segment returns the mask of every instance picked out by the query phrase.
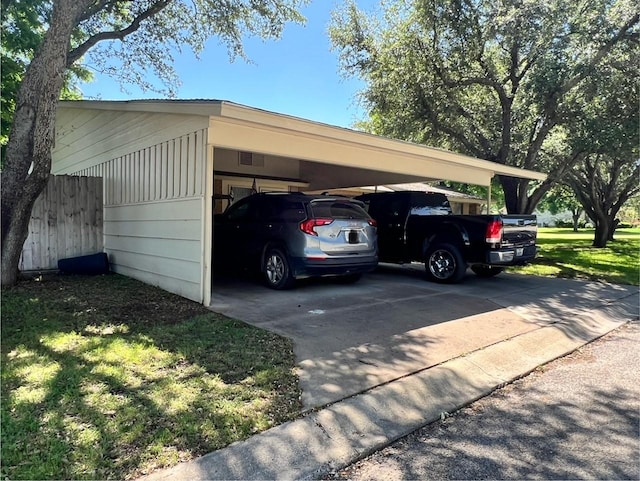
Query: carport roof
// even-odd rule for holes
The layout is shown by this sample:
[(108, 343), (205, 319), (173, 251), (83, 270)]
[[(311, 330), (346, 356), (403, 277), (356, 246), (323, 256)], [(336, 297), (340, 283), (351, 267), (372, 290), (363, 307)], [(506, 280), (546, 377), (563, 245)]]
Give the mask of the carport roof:
[[(220, 100), (135, 100), (131, 101), (62, 101), (61, 106), (69, 108), (147, 112), (152, 113), (209, 116), (209, 142), (215, 146), (299, 159), (301, 163), (301, 177), (307, 181), (310, 189), (321, 189), (438, 180), (449, 180), (478, 185), (489, 185), (492, 177), (496, 174), (544, 181), (545, 174), (486, 161), (440, 149), (403, 141), (386, 138), (367, 133), (329, 125)], [(332, 165), (331, 169), (326, 169), (326, 164)]]

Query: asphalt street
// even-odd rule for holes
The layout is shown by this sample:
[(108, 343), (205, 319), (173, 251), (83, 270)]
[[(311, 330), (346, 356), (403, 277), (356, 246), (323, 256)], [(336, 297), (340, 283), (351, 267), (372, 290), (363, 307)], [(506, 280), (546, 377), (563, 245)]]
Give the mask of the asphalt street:
[(340, 471), (333, 473), (324, 479), (377, 480), (402, 480), (555, 479), (596, 479), (601, 480), (640, 479), (640, 323), (632, 322), (567, 356), (540, 367), (534, 372), (455, 413), (425, 427)]

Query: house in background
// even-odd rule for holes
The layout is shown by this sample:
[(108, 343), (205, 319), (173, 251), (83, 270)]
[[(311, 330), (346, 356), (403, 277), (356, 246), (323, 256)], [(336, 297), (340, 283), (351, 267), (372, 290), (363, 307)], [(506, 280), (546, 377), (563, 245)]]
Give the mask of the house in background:
[(445, 194), (450, 202), (453, 214), (464, 215), (470, 215), (481, 214), (486, 212), (487, 199), (483, 199), (444, 187), (421, 183), (411, 183), (409, 184), (402, 184), (388, 187), (394, 190), (417, 190), (421, 191)]
[[(483, 199), (444, 187), (435, 186), (428, 183), (416, 182), (412, 183), (408, 183), (388, 185), (370, 186), (357, 187), (342, 189), (332, 189), (324, 192), (352, 197), (365, 193), (378, 192), (405, 191), (415, 191), (437, 193), (441, 193), (447, 196), (452, 209), (453, 214), (467, 215), (480, 214), (486, 211), (487, 199)], [(313, 193), (321, 193), (323, 192), (317, 191)]]
[(468, 157), (443, 150), (385, 138), (218, 100), (62, 101), (58, 107), (52, 173), (102, 177), (104, 202), (104, 247), (114, 271), (160, 287), (206, 305), (210, 303), (212, 268), (212, 215), (225, 207), (217, 198), (232, 195), (236, 199), (253, 191), (307, 191), (364, 186), (447, 180), (488, 186), (495, 174), (543, 180), (546, 175)]

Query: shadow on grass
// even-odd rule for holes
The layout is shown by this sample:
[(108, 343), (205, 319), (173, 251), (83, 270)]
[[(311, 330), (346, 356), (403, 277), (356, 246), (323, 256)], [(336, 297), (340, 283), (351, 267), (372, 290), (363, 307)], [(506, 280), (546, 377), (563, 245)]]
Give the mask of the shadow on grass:
[(209, 312), (200, 305), (116, 275), (91, 278), (55, 278), (38, 283), (29, 281), (3, 293), (2, 332), (2, 476), (13, 479), (89, 479), (128, 478), (212, 451), (292, 418), (301, 411), (291, 343), (282, 337)]
[(541, 249), (539, 255), (531, 264), (556, 269), (556, 277), (572, 279), (581, 279), (638, 285), (638, 267), (640, 260), (640, 242), (626, 240), (610, 242), (606, 248), (593, 248), (590, 241), (569, 241), (565, 239), (545, 239), (541, 244)]

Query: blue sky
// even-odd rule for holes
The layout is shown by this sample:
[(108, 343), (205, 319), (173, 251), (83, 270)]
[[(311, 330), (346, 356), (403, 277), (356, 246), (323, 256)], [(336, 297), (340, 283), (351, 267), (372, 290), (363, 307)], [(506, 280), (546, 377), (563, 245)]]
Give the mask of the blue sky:
[[(226, 48), (219, 45), (218, 39), (212, 39), (198, 61), (190, 51), (176, 59), (175, 66), (182, 83), (177, 93), (177, 99), (214, 99), (227, 100), (254, 107), (338, 126), (349, 127), (365, 117), (356, 95), (363, 85), (357, 80), (344, 78), (340, 73), (337, 52), (331, 52), (327, 31), (331, 13), (341, 2), (337, 0), (313, 0), (301, 11), (307, 19), (306, 25), (288, 25), (280, 40), (247, 39), (244, 44), (246, 53), (253, 63), (238, 59), (230, 63)], [(85, 97), (106, 100), (127, 100), (158, 97), (157, 92), (144, 92), (132, 84), (126, 87), (128, 92), (121, 91), (120, 85), (109, 77), (96, 75), (95, 81), (80, 86)], [(369, 12), (377, 0), (356, 0), (359, 6)]]

